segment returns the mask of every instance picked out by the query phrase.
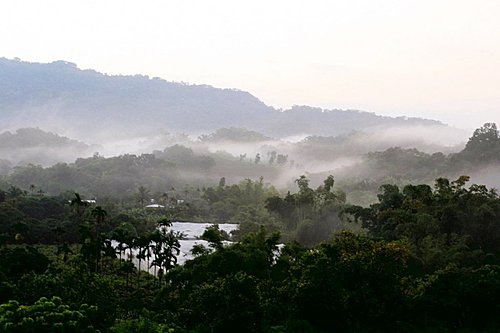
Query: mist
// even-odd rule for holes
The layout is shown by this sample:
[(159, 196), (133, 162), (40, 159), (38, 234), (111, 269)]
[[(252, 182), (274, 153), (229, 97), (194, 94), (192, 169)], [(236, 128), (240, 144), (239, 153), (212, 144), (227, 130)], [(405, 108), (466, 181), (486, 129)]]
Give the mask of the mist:
[[(74, 187), (93, 193), (104, 192), (111, 195), (115, 184), (122, 191), (131, 193), (142, 184), (148, 184), (157, 192), (173, 186), (203, 186), (216, 184), (223, 177), (229, 183), (237, 183), (243, 179), (263, 179), (284, 191), (296, 189), (295, 179), (301, 175), (307, 175), (315, 187), (326, 175), (335, 174), (337, 184), (347, 191), (375, 193), (383, 182), (407, 183), (421, 181), (431, 184), (436, 177), (454, 177), (459, 174), (469, 174), (489, 185), (498, 186), (495, 165), (475, 165), (468, 154), (462, 154), (471, 133), (430, 119), (399, 117), (386, 117), (358, 110), (323, 109), (309, 106), (294, 106), (287, 110), (278, 110), (265, 104), (250, 93), (234, 89), (220, 89), (205, 85), (192, 85), (143, 76), (106, 75), (92, 70), (81, 70), (74, 64), (63, 61), (44, 64), (0, 59), (0, 67), (6, 74), (1, 92), (0, 135), (4, 136), (0, 148), (1, 172), (24, 185), (42, 180), (30, 178), (27, 169), (15, 169), (32, 165), (45, 167), (45, 172), (53, 172), (58, 163), (65, 163), (67, 168), (91, 173), (90, 165), (97, 164), (101, 173), (89, 175), (90, 179), (101, 179), (104, 190), (99, 190), (98, 182), (90, 187), (73, 178), (66, 187)], [(66, 190), (61, 182), (56, 186), (45, 178), (46, 186), (55, 192)], [(121, 163), (130, 164), (128, 172)], [(30, 140), (21, 139), (31, 132)], [(30, 126), (34, 129), (16, 131)]]
[[(92, 145), (38, 129), (26, 129), (0, 134), (3, 138), (1, 171), (3, 175), (13, 174), (8, 179), (15, 184), (26, 187), (34, 182), (54, 195), (72, 187), (90, 195), (111, 195), (119, 189), (120, 193), (131, 195), (139, 185), (147, 185), (153, 192), (160, 192), (172, 187), (180, 188), (214, 186), (222, 177), (230, 184), (239, 182), (244, 179), (263, 179), (283, 192), (296, 190), (295, 180), (301, 175), (306, 175), (311, 181), (311, 186), (318, 187), (327, 175), (334, 175), (339, 188), (347, 192), (352, 203), (367, 205), (376, 201), (376, 194), (381, 185), (388, 182), (400, 185), (422, 182), (432, 185), (436, 178), (443, 177), (454, 179), (463, 174), (471, 175), (473, 181), (492, 187), (499, 187), (500, 169), (497, 164), (486, 165), (480, 169), (467, 162), (456, 169), (451, 159), (461, 155), (466, 135), (458, 137), (455, 130), (443, 131), (438, 135), (430, 135), (434, 129), (420, 126), (407, 127), (391, 127), (385, 130), (374, 129), (370, 132), (358, 131), (333, 137), (312, 136), (281, 139), (271, 138), (254, 131), (232, 127), (196, 136), (183, 133), (170, 133), (165, 130), (126, 138), (113, 138), (109, 132), (109, 139)], [(50, 179), (42, 181), (34, 176), (42, 171), (16, 170), (15, 166), (41, 165), (51, 175), (55, 173), (57, 163), (66, 163), (67, 167), (84, 173), (89, 163), (98, 163), (107, 176), (106, 167), (116, 169), (116, 175), (93, 185), (81, 183), (75, 178), (68, 184), (60, 183), (56, 187)], [(124, 173), (120, 160), (132, 162), (136, 171)]]

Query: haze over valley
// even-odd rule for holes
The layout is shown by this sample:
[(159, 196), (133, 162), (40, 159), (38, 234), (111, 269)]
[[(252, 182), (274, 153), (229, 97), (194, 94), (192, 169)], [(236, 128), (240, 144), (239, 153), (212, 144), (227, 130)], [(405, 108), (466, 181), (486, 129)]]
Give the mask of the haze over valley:
[[(263, 162), (268, 163), (270, 152), (287, 156), (287, 164), (293, 161), (296, 173), (318, 173), (331, 171), (360, 162), (364, 154), (394, 147), (414, 148), (429, 154), (440, 152), (446, 154), (461, 151), (471, 133), (433, 120), (403, 117), (383, 117), (372, 113), (354, 110), (325, 110), (309, 106), (295, 106), (288, 110), (278, 110), (266, 105), (249, 93), (233, 89), (220, 89), (205, 85), (190, 85), (137, 75), (133, 76), (109, 76), (90, 70), (80, 70), (75, 64), (59, 61), (47, 64), (32, 63), (2, 58), (0, 62), (0, 98), (2, 110), (0, 130), (4, 132), (3, 157), (11, 166), (31, 164), (49, 166), (58, 162), (73, 162), (76, 158), (92, 156), (96, 152), (107, 157), (123, 154), (139, 154), (160, 151), (177, 144), (193, 149), (197, 154), (213, 154), (224, 151), (244, 162), (254, 162), (256, 154), (260, 154)], [(280, 185), (294, 180), (287, 171), (287, 176), (273, 177), (268, 181), (280, 180)], [(257, 173), (242, 175), (242, 177), (260, 177)], [(17, 130), (36, 126), (36, 130)]]
[[(131, 195), (139, 185), (149, 184), (159, 192), (162, 187), (215, 184), (222, 176), (234, 184), (245, 178), (265, 180), (281, 189), (293, 189), (297, 175), (308, 174), (315, 185), (324, 175), (335, 174), (341, 186), (356, 188), (356, 183), (370, 181), (367, 191), (355, 194), (360, 203), (368, 204), (376, 200), (377, 186), (390, 179), (401, 184), (422, 181), (430, 183), (437, 177), (455, 177), (466, 174), (493, 187), (500, 187), (498, 171), (490, 162), (473, 166), (464, 162), (449, 167), (446, 159), (463, 150), (471, 133), (430, 119), (379, 116), (373, 113), (354, 110), (325, 110), (309, 106), (295, 106), (288, 110), (277, 110), (248, 93), (234, 89), (220, 89), (205, 85), (190, 85), (142, 76), (109, 76), (90, 70), (80, 70), (75, 64), (59, 61), (47, 64), (4, 59), (0, 60), (1, 138), (1, 173), (22, 187), (36, 184), (54, 194), (64, 191), (67, 184), (54, 185), (58, 181), (25, 177), (26, 169), (38, 166), (49, 168), (58, 163), (68, 163), (69, 167), (79, 169), (77, 159), (90, 157), (111, 158), (132, 154), (149, 154), (170, 164), (169, 180), (158, 184), (146, 173), (130, 181), (124, 190)], [(91, 196), (110, 195), (113, 187), (106, 191), (76, 182), (72, 185), (74, 189)], [(418, 171), (414, 163), (429, 164)]]
[(0, 3), (0, 333), (267, 333), (500, 332), (500, 49), (500, 0), (397, 1), (393, 0), (239, 1), (23, 0)]

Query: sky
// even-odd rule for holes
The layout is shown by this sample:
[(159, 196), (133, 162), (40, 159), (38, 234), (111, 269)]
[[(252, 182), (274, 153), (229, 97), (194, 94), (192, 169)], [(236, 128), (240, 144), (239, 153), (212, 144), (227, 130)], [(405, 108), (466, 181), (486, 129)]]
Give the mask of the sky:
[(141, 74), (173, 81), (246, 90), (273, 107), (285, 109), (293, 105), (307, 105), (325, 108), (357, 109), (393, 116), (415, 116), (436, 119), (460, 128), (469, 129), (477, 128), (485, 122), (500, 122), (500, 1), (496, 0), (345, 0), (341, 1), (221, 0), (142, 0), (5, 0), (0, 3), (0, 57), (36, 62), (69, 61), (84, 69), (90, 68), (108, 74)]

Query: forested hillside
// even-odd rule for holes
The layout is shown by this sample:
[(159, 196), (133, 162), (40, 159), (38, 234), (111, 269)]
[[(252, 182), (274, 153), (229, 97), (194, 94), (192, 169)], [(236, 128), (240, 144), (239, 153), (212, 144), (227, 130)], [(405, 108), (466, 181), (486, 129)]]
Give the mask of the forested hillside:
[(111, 76), (91, 70), (81, 70), (74, 64), (62, 61), (47, 64), (31, 63), (0, 58), (0, 130), (37, 126), (61, 134), (79, 138), (92, 143), (101, 143), (105, 140), (155, 133), (164, 130), (172, 133), (181, 132), (195, 134), (215, 132), (218, 128), (235, 126), (258, 131), (268, 136), (278, 138), (294, 135), (312, 135), (335, 136), (343, 133), (374, 128), (434, 126), (446, 131), (460, 135), (460, 131), (448, 127), (436, 121), (402, 117), (397, 118), (385, 117), (366, 112), (346, 110), (326, 110), (305, 106), (299, 106), (283, 111), (268, 106), (249, 93), (233, 89), (220, 89), (205, 85), (183, 84), (140, 75), (130, 76)]
[[(334, 138), (311, 137), (297, 143), (289, 143), (272, 140), (258, 133), (234, 128), (220, 130), (197, 141), (189, 141), (144, 154), (127, 154), (111, 157), (105, 157), (97, 153), (88, 158), (78, 158), (74, 163), (58, 163), (47, 168), (36, 164), (22, 165), (15, 168), (13, 162), (3, 161), (1, 165), (5, 175), (1, 180), (6, 188), (11, 185), (26, 189), (33, 185), (52, 195), (68, 191), (76, 191), (91, 197), (115, 196), (125, 198), (133, 196), (138, 187), (145, 186), (155, 193), (162, 193), (171, 188), (189, 189), (215, 185), (223, 177), (229, 183), (236, 183), (245, 178), (256, 180), (262, 177), (265, 182), (273, 184), (282, 189), (293, 189), (297, 175), (308, 173), (313, 185), (317, 186), (331, 173), (339, 179), (338, 185), (354, 202), (368, 204), (374, 201), (379, 187), (388, 182), (403, 186), (409, 183), (422, 183), (432, 184), (435, 179), (441, 177), (456, 178), (464, 174), (470, 175), (473, 180), (500, 188), (499, 134), (495, 124), (486, 124), (475, 131), (463, 149), (455, 153), (426, 153), (413, 148), (392, 147), (382, 151), (365, 152), (362, 145), (357, 144), (348, 137)], [(4, 136), (20, 139), (22, 133), (40, 133), (36, 130), (25, 130), (15, 135), (9, 134)], [(71, 147), (78, 144), (59, 138), (58, 140)]]
[[(468, 176), (456, 180), (438, 179), (433, 188), (425, 184), (408, 185), (402, 188), (391, 184), (383, 185), (377, 203), (367, 208), (349, 205), (342, 193), (334, 189), (334, 178), (329, 176), (317, 189), (311, 188), (306, 177), (297, 178), (298, 190), (283, 197), (260, 182), (245, 181), (238, 185), (226, 185), (222, 178), (218, 186), (206, 189), (200, 198), (214, 215), (233, 212), (243, 219), (233, 245), (222, 245), (227, 236), (215, 225), (201, 235), (210, 245), (192, 247), (195, 258), (181, 266), (176, 265), (181, 235), (170, 231), (166, 214), (181, 213), (180, 207), (171, 206), (165, 210), (151, 210), (135, 207), (148, 197), (145, 188), (139, 190), (136, 203), (107, 200), (91, 203), (75, 193), (72, 198), (52, 197), (36, 191), (23, 191), (14, 187), (0, 193), (0, 329), (4, 332), (253, 332), (437, 332), (497, 332), (500, 328), (498, 299), (500, 295), (500, 199), (495, 191), (482, 185), (468, 184)], [(139, 270), (141, 265), (153, 268), (155, 275)]]
[[(38, 164), (45, 166), (50, 166), (60, 162), (70, 162), (79, 157), (91, 156), (98, 148), (94, 145), (89, 145), (82, 142), (63, 137), (56, 134), (43, 131), (37, 128), (21, 128), (12, 133), (8, 131), (0, 134), (0, 157), (12, 167), (31, 163)], [(0, 166), (0, 175), (5, 175), (9, 171), (6, 166), (3, 171)]]

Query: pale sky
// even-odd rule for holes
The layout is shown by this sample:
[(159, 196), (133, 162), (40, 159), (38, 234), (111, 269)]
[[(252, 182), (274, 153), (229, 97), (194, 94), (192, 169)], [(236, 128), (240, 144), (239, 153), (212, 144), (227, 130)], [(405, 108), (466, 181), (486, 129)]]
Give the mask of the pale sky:
[(441, 120), (461, 128), (472, 129), (488, 121), (500, 122), (500, 0), (494, 0), (378, 0), (308, 1), (254, 0), (250, 1), (224, 0), (131, 1), (127, 0), (5, 0), (0, 3), (0, 57), (13, 58), (36, 62), (64, 60), (76, 63), (81, 68), (90, 68), (109, 74), (142, 74), (176, 81), (249, 91), (267, 104), (279, 108), (287, 108), (294, 104), (333, 108), (359, 109), (385, 115), (418, 116)]

